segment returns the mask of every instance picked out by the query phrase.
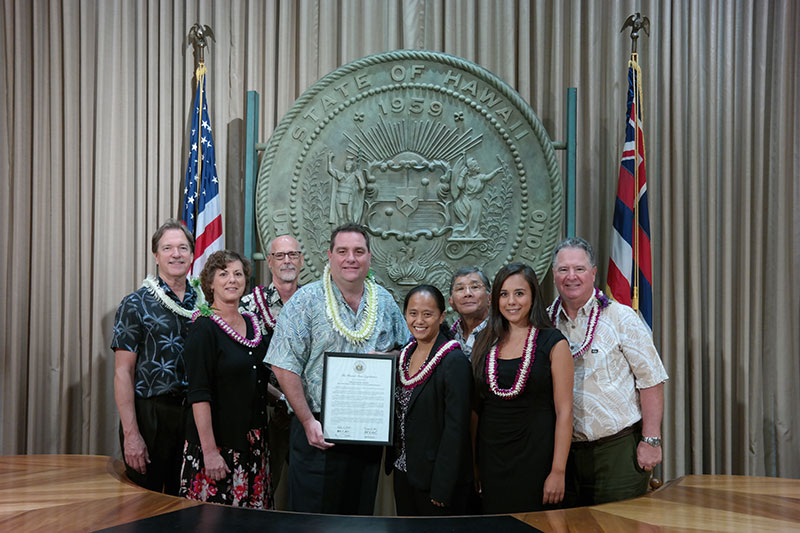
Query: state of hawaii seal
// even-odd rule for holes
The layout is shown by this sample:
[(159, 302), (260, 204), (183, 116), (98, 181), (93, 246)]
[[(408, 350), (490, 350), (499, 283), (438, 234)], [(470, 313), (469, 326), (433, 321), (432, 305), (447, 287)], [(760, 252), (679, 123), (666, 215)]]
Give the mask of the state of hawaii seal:
[(545, 273), (560, 230), (562, 207), (561, 176), (549, 136), (531, 107), (507, 84), (478, 65), (453, 56), (433, 52), (404, 50), (369, 56), (340, 67), (319, 80), (298, 99), (276, 128), (262, 159), (256, 187), (256, 218), (262, 250), (273, 236), (290, 233), (300, 241), (305, 252), (304, 282), (320, 278), (326, 263), (330, 229), (350, 220), (365, 225), (371, 234), (372, 270), (377, 281), (399, 297), (415, 284), (430, 283), (446, 290), (451, 273), (462, 265), (478, 265), (491, 274), (510, 261), (529, 263), (541, 278)]

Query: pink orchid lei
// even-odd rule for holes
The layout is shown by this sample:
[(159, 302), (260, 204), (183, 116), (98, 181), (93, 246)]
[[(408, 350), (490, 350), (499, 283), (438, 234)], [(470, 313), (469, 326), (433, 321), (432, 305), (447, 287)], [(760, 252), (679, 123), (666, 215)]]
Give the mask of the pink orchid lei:
[(499, 343), (494, 345), (490, 350), (486, 357), (486, 377), (490, 390), (497, 396), (503, 399), (512, 399), (518, 396), (524, 389), (531, 371), (535, 357), (536, 342), (538, 337), (539, 330), (530, 325), (528, 335), (523, 350), (522, 360), (518, 368), (514, 383), (510, 389), (501, 389), (498, 384), (497, 377), (497, 363), (498, 347)]
[(446, 354), (461, 346), (456, 340), (451, 340), (442, 345), (438, 351), (428, 361), (413, 377), (408, 375), (407, 362), (408, 355), (418, 342), (414, 338), (411, 342), (404, 346), (400, 353), (399, 360), (399, 375), (401, 383), (406, 389), (411, 389), (426, 381), (434, 369)]
[(254, 299), (257, 307), (259, 309), (264, 320), (264, 324), (268, 330), (274, 330), (276, 323), (275, 317), (271, 313), (268, 305), (265, 300), (262, 287), (256, 286), (253, 290)]
[[(594, 338), (599, 318), (601, 311), (610, 305), (610, 300), (603, 292), (596, 288), (594, 290), (594, 297), (595, 301), (589, 316), (586, 332), (583, 343), (574, 351), (572, 352), (573, 358), (577, 359), (585, 354), (591, 346)], [(557, 316), (561, 301), (561, 297), (558, 297), (548, 309), (551, 321), (557, 326)]]
[(246, 312), (241, 313), (244, 318), (249, 318), (254, 329), (254, 338), (251, 340), (244, 337), (237, 332), (223, 319), (214, 313), (208, 314), (203, 313), (200, 309), (192, 314), (192, 323), (200, 316), (206, 316), (214, 322), (233, 340), (238, 343), (250, 348), (255, 348), (261, 343), (262, 339), (260, 324), (256, 316), (252, 313)]

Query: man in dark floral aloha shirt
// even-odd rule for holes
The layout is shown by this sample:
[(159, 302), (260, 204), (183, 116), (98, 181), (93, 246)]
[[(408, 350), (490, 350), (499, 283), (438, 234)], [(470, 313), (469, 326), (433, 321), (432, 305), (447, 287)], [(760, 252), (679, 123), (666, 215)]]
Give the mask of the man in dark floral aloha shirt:
[(192, 263), (195, 240), (182, 224), (174, 219), (169, 219), (152, 235), (151, 246), (157, 266), (158, 277), (147, 277), (143, 286), (123, 299), (116, 314), (111, 347), (115, 353), (115, 373), (114, 380), (115, 398), (120, 416), (120, 441), (129, 479), (146, 488), (178, 495), (184, 436), (185, 399), (187, 386), (183, 351), (192, 312), (196, 305), (198, 296), (186, 277)]

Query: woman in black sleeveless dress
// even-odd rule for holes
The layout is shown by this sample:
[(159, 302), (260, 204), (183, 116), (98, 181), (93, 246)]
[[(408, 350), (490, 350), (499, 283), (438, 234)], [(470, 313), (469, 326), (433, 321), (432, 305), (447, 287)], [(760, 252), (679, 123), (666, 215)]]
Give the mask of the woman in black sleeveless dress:
[(573, 361), (567, 342), (559, 331), (553, 328), (547, 315), (540, 289), (533, 270), (525, 264), (513, 263), (501, 269), (494, 279), (489, 323), (477, 339), (472, 358), (477, 394), (478, 427), (477, 436), (477, 460), (485, 514), (533, 511), (551, 508), (563, 500), (565, 468), (572, 435), (572, 415)]

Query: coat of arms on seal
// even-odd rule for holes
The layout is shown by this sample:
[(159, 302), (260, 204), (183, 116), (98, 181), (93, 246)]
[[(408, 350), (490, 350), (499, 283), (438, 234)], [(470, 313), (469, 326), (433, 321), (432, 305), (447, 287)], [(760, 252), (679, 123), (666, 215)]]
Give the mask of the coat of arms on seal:
[(256, 197), (256, 214), (262, 246), (277, 234), (293, 233), (305, 248), (308, 279), (319, 278), (325, 263), (330, 229), (349, 220), (365, 225), (372, 235), (372, 267), (377, 279), (399, 297), (411, 286), (425, 282), (446, 289), (451, 273), (462, 265), (479, 265), (491, 274), (507, 262), (518, 260), (531, 264), (540, 276), (545, 273), (561, 222), (561, 179), (550, 139), (533, 111), (512, 88), (479, 66), (452, 56), (426, 51), (397, 51), (359, 59), (328, 74), (301, 96), (280, 123), (269, 142), (259, 172)]

